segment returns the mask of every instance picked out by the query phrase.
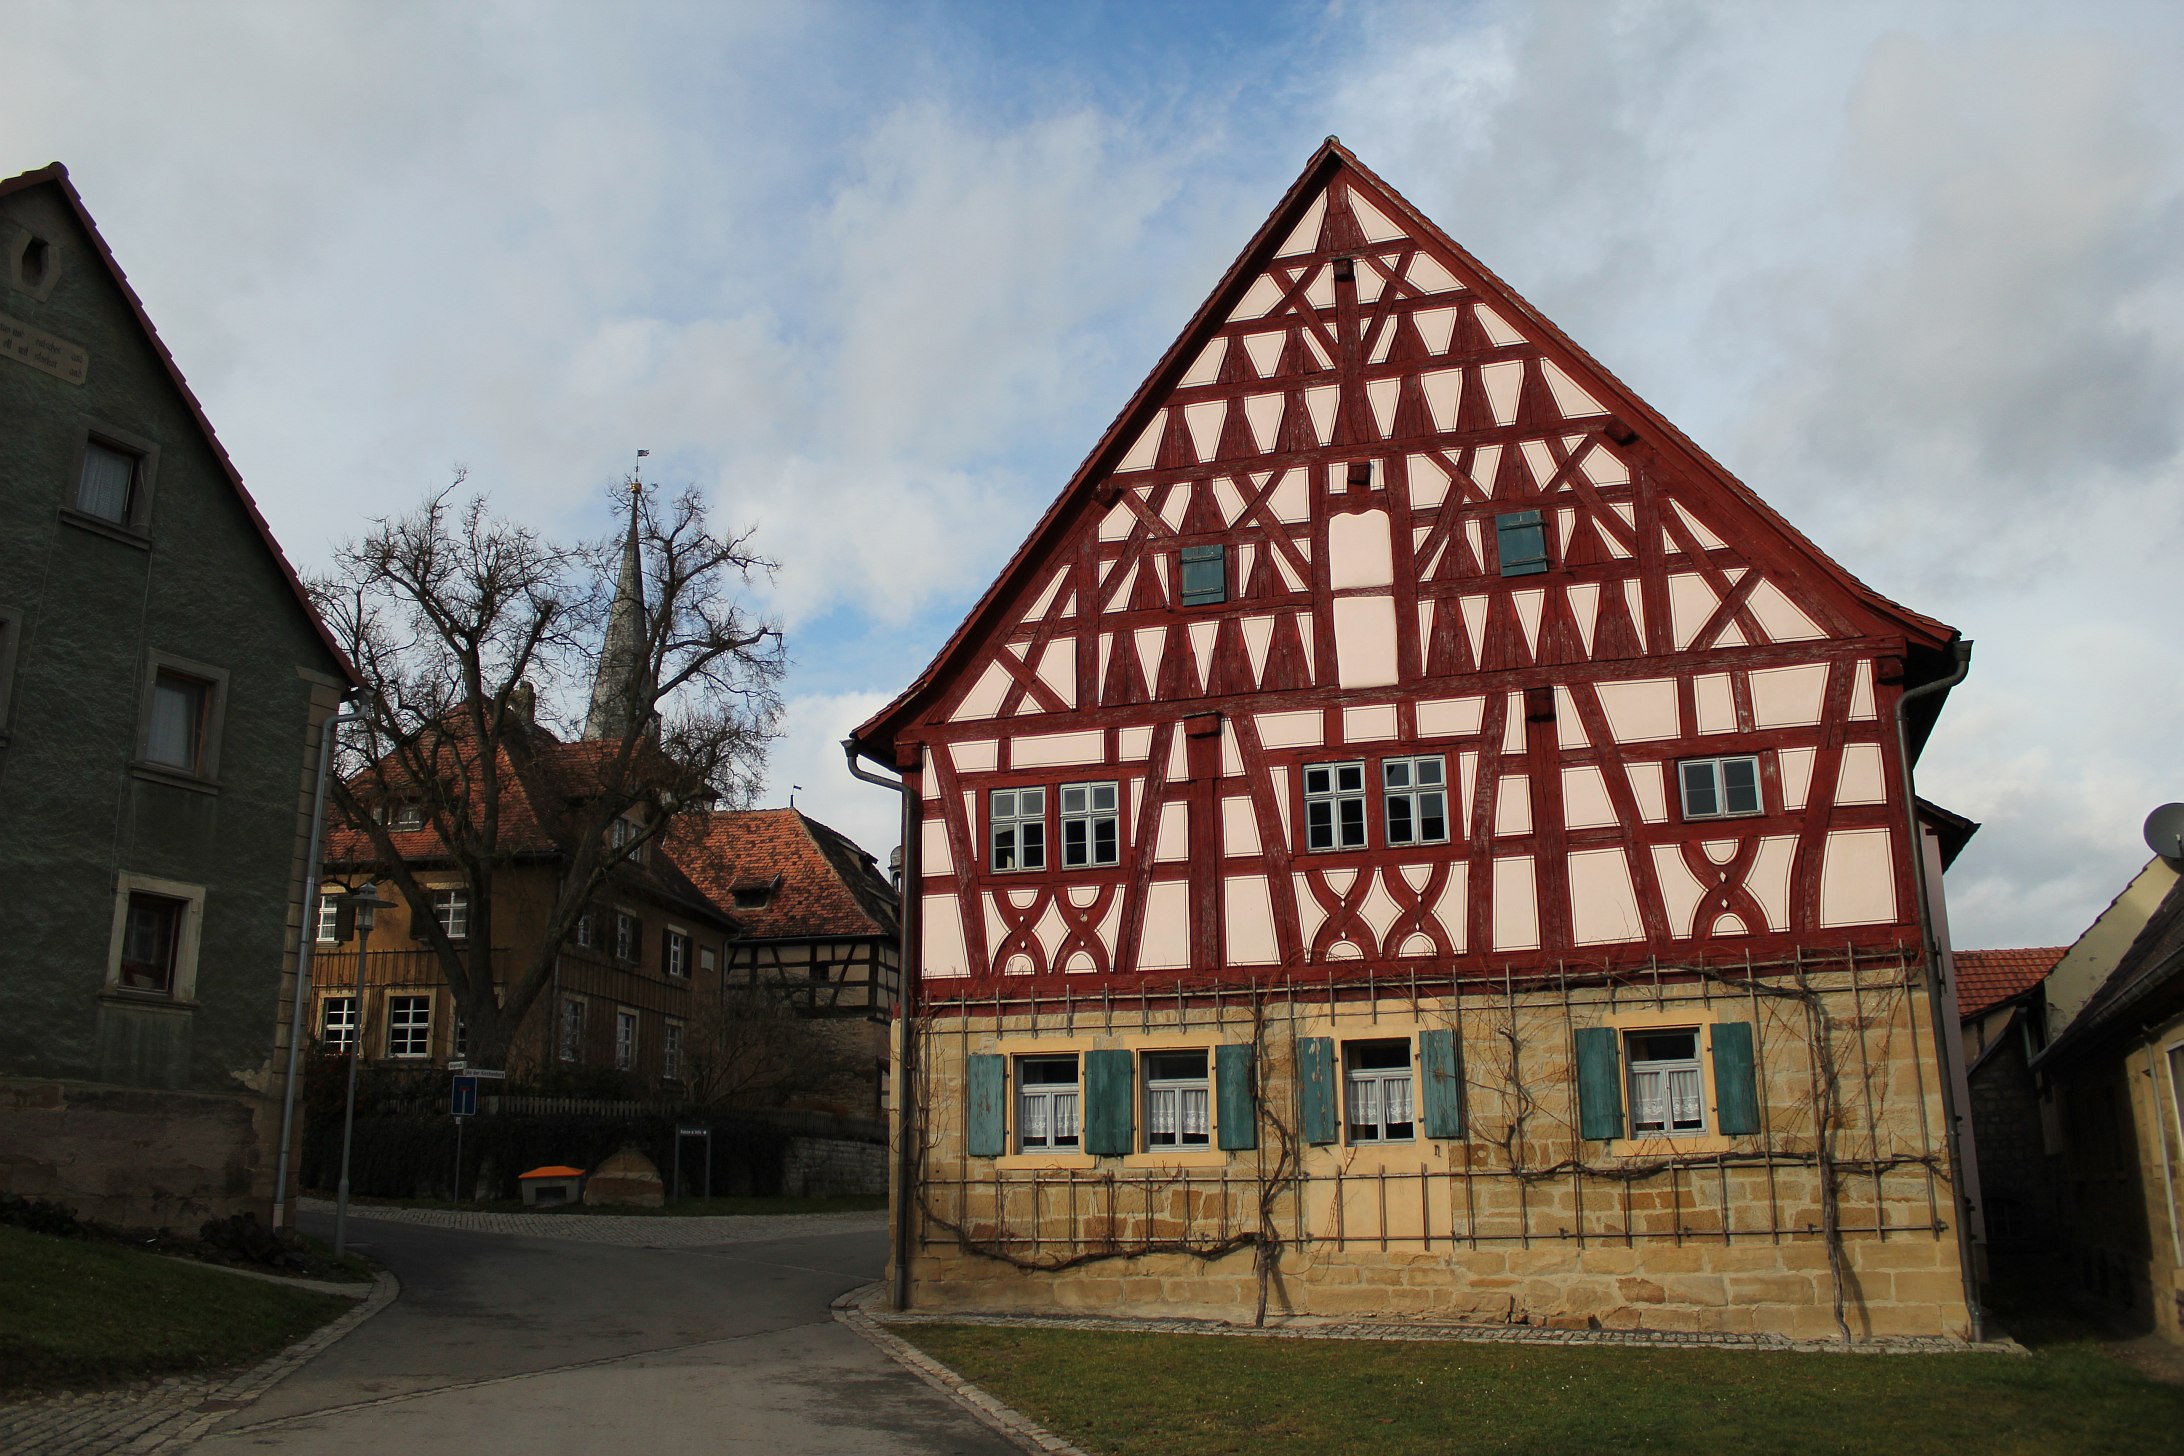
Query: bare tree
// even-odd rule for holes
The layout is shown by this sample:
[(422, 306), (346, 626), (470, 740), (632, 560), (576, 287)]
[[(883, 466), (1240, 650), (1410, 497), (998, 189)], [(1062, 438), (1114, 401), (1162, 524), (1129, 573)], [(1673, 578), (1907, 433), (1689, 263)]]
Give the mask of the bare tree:
[[(745, 805), (755, 791), (779, 709), (777, 687), (785, 659), (779, 628), (746, 612), (739, 592), (773, 565), (752, 550), (750, 534), (714, 535), (695, 490), (664, 499), (654, 488), (628, 484), (629, 531), (617, 542), (565, 546), (493, 513), (459, 474), (449, 487), (340, 548), (333, 573), (313, 583), (314, 596), (364, 677), (364, 722), (347, 744), (330, 794), (339, 820), (360, 847), (358, 869), (398, 891), (451, 987), (474, 1061), (504, 1067), (516, 1030), (551, 980), (557, 951), (593, 897), (615, 876), (640, 872), (639, 860), (680, 811), (710, 804)], [(496, 966), (495, 879), (515, 864), (554, 868), (553, 905), (521, 963)], [(454, 866), (470, 887), (468, 935), (459, 943), (442, 930), (419, 868)], [(642, 609), (632, 610), (632, 581), (642, 583)]]
[(822, 1098), (847, 1092), (870, 1096), (863, 1079), (873, 1072), (869, 1053), (835, 1032), (836, 1023), (799, 1016), (787, 998), (762, 986), (729, 986), (718, 1002), (698, 1010), (685, 1033), (682, 1081), (690, 1100), (701, 1107), (776, 1106), (799, 1097)]

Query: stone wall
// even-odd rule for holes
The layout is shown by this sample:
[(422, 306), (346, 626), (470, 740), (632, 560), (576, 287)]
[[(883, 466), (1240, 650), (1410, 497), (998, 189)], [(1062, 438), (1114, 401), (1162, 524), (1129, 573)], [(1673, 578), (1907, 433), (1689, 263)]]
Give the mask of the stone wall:
[(163, 1227), (193, 1234), (204, 1221), (247, 1212), (265, 1221), (271, 1194), (279, 1105), (260, 1097), (117, 1088), (80, 1083), (0, 1079), (0, 1188), (17, 1195), (62, 1202), (88, 1218), (129, 1227)]
[(784, 1170), (783, 1193), (798, 1197), (820, 1197), (885, 1194), (888, 1190), (887, 1148), (885, 1144), (818, 1137), (796, 1137), (791, 1140)]
[[(1963, 1335), (1968, 1328), (1925, 994), (1916, 969), (1891, 964), (1747, 982), (1710, 977), (1481, 988), (1477, 994), (1190, 1004), (1062, 1005), (1032, 1015), (939, 1016), (922, 1023), (920, 1176), (914, 1208), (913, 1302), (920, 1307), (1007, 1311), (1085, 1310), (1250, 1319), (1259, 1298), (1257, 1251), (1266, 1248), (1268, 1312), (1354, 1318), (1382, 1314), (1627, 1328), (1759, 1332), (1820, 1339), (1837, 1334), (1831, 1242), (1840, 1251), (1843, 1318), (1853, 1336)], [(1146, 1050), (1251, 1044), (1258, 1069), (1253, 1149), (1137, 1152), (1123, 1157), (1018, 1152), (1013, 1124), (1004, 1156), (968, 1155), (967, 1058), (1110, 1048)], [(1704, 1059), (1708, 1133), (1667, 1138), (1582, 1137), (1573, 1052), (1580, 1028), (1710, 1030), (1732, 1021), (1752, 1028), (1758, 1132), (1721, 1135), (1715, 1067)], [(1431, 1030), (1450, 1031), (1461, 1054), (1463, 1135), (1385, 1143), (1303, 1142), (1296, 1082), (1300, 1039), (1410, 1041)]]

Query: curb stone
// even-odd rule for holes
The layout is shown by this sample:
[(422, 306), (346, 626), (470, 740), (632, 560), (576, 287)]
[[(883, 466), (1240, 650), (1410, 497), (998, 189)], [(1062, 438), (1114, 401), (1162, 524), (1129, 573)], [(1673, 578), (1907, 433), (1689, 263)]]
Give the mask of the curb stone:
[(832, 1302), (833, 1318), (851, 1328), (926, 1383), (953, 1399), (981, 1422), (1023, 1450), (1045, 1456), (1090, 1456), (1084, 1451), (1051, 1432), (881, 1326), (865, 1308), (880, 1291), (877, 1281), (852, 1289)]
[(269, 1389), (392, 1302), (401, 1293), (398, 1279), (382, 1270), (358, 1305), (258, 1365), (226, 1376), (173, 1376), (116, 1390), (76, 1392), (0, 1408), (0, 1453), (37, 1453), (41, 1456), (150, 1456), (188, 1446), (224, 1418), (255, 1403)]

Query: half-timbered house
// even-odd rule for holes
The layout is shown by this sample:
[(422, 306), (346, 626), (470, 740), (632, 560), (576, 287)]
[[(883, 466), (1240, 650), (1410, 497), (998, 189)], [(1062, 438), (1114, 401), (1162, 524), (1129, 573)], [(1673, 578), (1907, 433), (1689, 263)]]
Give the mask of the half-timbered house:
[(1939, 884), (1940, 841), (1914, 808), (1909, 767), (1969, 653), (1955, 632), (1864, 587), (1331, 138), (1257, 233), (930, 667), (852, 739), (852, 751), (903, 775), (909, 940), (895, 1274), (897, 1298), (935, 1307), (1445, 1317), (1812, 1336), (1955, 1335), (1973, 1330)]

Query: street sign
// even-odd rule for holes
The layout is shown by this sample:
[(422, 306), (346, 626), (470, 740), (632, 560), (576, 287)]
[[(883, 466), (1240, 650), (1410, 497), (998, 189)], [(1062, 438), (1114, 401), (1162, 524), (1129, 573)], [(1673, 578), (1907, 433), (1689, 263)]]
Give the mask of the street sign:
[(462, 1074), (454, 1077), (452, 1083), (450, 1109), (453, 1116), (460, 1118), (475, 1115), (477, 1110), (478, 1090), (478, 1080), (474, 1075)]

